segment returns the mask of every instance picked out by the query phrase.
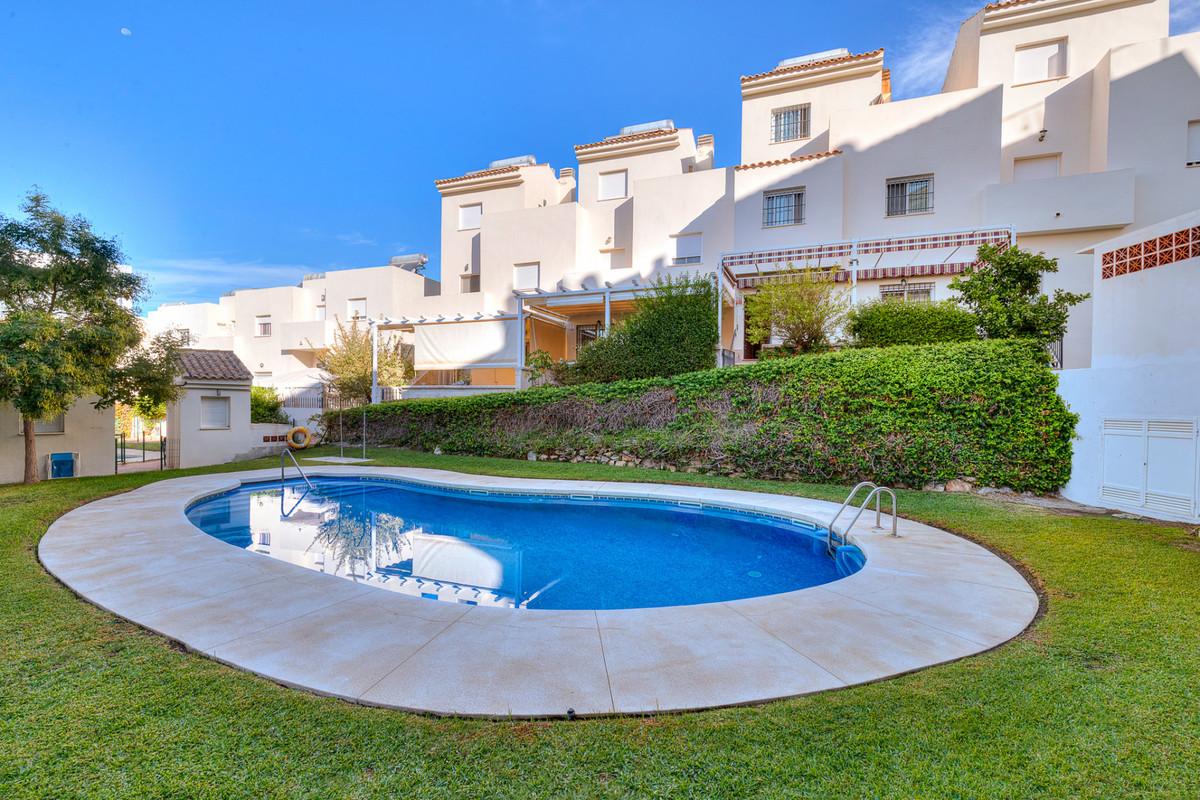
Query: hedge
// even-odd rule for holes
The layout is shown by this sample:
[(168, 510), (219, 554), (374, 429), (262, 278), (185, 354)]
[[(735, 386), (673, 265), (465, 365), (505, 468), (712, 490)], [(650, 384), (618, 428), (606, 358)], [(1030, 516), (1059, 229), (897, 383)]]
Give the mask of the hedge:
[[(546, 388), (460, 398), (407, 400), (367, 407), (369, 442), (450, 453), (551, 460), (593, 461), (772, 479), (845, 482), (868, 479), (899, 486), (922, 486), (929, 482), (969, 477), (979, 484), (1048, 493), (1059, 489), (1069, 477), (1075, 417), (1056, 394), (1057, 379), (1041, 346), (1024, 340), (993, 340), (965, 343), (850, 350), (691, 373), (670, 378)], [(328, 412), (323, 419), (326, 428), (336, 423), (338, 412)], [(363, 410), (351, 410), (357, 427)]]
[(854, 309), (849, 316), (848, 329), (857, 347), (877, 347), (908, 344), (912, 345), (975, 340), (979, 338), (977, 319), (973, 313), (950, 300), (938, 302), (901, 302), (894, 300), (877, 300)]

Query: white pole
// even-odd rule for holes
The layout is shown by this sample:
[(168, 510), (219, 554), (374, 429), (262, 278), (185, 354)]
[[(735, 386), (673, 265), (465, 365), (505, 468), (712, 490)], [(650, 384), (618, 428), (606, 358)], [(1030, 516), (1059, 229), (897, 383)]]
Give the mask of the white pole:
[(611, 289), (606, 289), (604, 295), (604, 330), (603, 335), (607, 336), (611, 327)]
[(515, 378), (515, 388), (519, 389), (524, 388), (525, 350), (526, 346), (525, 337), (525, 318), (523, 302), (523, 298), (518, 296), (517, 299), (517, 321), (518, 333), (517, 364)]
[(723, 329), (722, 321), (723, 313), (723, 291), (722, 268), (719, 262), (714, 275), (717, 299), (717, 320), (718, 340), (716, 358), (716, 365), (718, 368), (723, 366), (723, 337), (722, 339)]
[(370, 320), (369, 322), (371, 341), (371, 402), (376, 403), (380, 402), (380, 392), (378, 384), (378, 328), (375, 320)]

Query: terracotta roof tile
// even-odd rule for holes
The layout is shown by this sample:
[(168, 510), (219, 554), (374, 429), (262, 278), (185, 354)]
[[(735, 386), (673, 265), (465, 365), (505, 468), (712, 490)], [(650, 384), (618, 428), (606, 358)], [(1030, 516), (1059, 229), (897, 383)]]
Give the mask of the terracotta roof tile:
[(198, 380), (216, 380), (229, 381), (252, 380), (252, 374), (234, 352), (223, 350), (184, 349), (179, 351), (178, 361), (183, 377)]
[(669, 129), (661, 129), (620, 136), (612, 137), (601, 141), (578, 145), (573, 148), (577, 152), (613, 144), (618, 144), (654, 138), (662, 136), (672, 135), (678, 132), (678, 128), (671, 128)]
[(883, 47), (869, 52), (858, 54), (852, 54), (800, 64), (775, 68), (765, 72), (744, 76), (740, 79), (743, 84), (764, 78), (769, 76), (780, 75), (804, 71), (831, 65), (875, 58), (884, 52)]
[(441, 179), (435, 180), (435, 185), (440, 186), (473, 179), (514, 172), (518, 171), (520, 167), (515, 165), (511, 166), (484, 170), (468, 173), (464, 175), (451, 178)]
[(775, 160), (758, 162), (748, 164), (736, 165), (734, 169), (738, 171), (745, 170), (815, 160), (842, 154), (842, 150), (832, 150), (819, 153)]

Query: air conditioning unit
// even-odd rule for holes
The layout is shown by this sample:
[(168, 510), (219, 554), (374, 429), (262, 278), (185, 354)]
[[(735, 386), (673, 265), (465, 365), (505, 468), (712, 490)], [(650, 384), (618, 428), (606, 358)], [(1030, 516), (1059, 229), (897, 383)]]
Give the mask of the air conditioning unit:
[(72, 452), (52, 453), (47, 455), (47, 464), (46, 475), (51, 479), (77, 477), (79, 468), (79, 454)]

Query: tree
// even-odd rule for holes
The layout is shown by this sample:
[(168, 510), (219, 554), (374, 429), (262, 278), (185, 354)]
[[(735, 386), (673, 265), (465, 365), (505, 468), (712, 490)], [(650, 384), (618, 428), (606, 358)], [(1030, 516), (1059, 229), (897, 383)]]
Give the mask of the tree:
[(839, 286), (829, 271), (789, 269), (787, 273), (758, 287), (758, 291), (746, 298), (745, 310), (747, 335), (751, 342), (765, 343), (775, 336), (782, 338), (782, 349), (789, 353), (809, 353), (827, 350), (845, 322), (851, 303), (844, 289)]
[(958, 302), (975, 314), (979, 328), (987, 338), (1031, 338), (1046, 344), (1061, 339), (1066, 330), (1070, 308), (1091, 296), (1056, 289), (1050, 297), (1041, 292), (1042, 275), (1058, 271), (1058, 260), (1013, 247), (1004, 250), (992, 245), (984, 245), (979, 248), (979, 264), (968, 268), (951, 282), (950, 288), (958, 292)]
[(22, 204), (23, 220), (0, 216), (0, 303), (4, 316), (0, 321), (0, 400), (12, 404), (22, 416), (24, 439), (24, 481), (30, 484), (38, 480), (35, 422), (63, 414), (82, 397), (95, 395), (97, 408), (142, 397), (148, 402), (165, 402), (176, 397), (175, 370), (176, 339), (165, 335), (139, 348), (142, 332), (134, 308), (145, 292), (145, 279), (121, 267), (122, 255), (116, 241), (94, 233), (89, 222), (80, 216), (69, 217), (51, 206), (46, 196), (34, 190)]
[[(323, 385), (340, 399), (369, 404), (372, 400), (372, 346), (369, 326), (360, 327), (356, 319), (347, 326), (338, 320), (333, 344), (321, 357), (317, 365), (328, 374)], [(398, 338), (379, 335), (377, 365), (377, 380), (379, 386), (404, 386), (413, 376), (413, 349)]]

